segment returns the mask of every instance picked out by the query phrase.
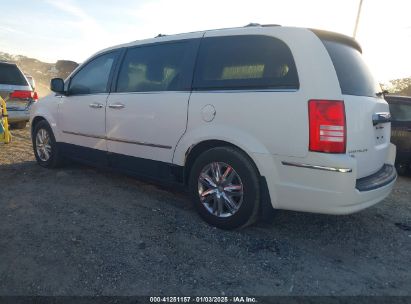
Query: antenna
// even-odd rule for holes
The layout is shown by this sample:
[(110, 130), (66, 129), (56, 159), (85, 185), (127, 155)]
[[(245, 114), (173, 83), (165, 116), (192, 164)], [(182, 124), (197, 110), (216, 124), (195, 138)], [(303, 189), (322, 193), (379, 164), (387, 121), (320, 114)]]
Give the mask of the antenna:
[(361, 11), (362, 7), (363, 0), (360, 0), (358, 11), (358, 12), (357, 16), (354, 30), (353, 34), (353, 38), (356, 38), (357, 30), (358, 30), (358, 26), (360, 18)]

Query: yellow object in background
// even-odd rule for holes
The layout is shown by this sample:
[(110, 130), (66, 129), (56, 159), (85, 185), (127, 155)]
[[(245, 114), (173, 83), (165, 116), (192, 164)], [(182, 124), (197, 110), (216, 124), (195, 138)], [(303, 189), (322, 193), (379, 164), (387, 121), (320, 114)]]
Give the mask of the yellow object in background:
[(6, 103), (2, 97), (0, 95), (0, 108), (1, 106), (0, 113), (0, 143), (4, 143), (7, 144), (11, 142), (11, 134), (9, 130), (8, 119), (8, 115), (6, 105)]

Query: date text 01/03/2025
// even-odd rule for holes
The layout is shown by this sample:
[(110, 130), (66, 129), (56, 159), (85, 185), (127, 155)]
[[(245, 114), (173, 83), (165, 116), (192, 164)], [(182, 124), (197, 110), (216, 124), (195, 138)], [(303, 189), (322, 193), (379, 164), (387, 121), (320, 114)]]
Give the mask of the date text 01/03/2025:
[(204, 297), (198, 296), (196, 297), (150, 297), (150, 303), (257, 303), (256, 298), (252, 297), (244, 297), (240, 296), (236, 297), (228, 297), (224, 296), (218, 297)]

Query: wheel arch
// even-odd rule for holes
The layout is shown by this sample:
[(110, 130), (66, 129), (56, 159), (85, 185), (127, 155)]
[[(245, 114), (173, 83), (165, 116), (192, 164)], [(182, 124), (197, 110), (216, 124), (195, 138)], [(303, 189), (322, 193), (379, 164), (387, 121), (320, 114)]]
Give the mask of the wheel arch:
[(32, 134), (36, 125), (41, 121), (46, 121), (50, 127), (57, 142), (60, 140), (60, 136), (59, 131), (57, 127), (57, 125), (53, 115), (51, 115), (46, 111), (42, 112), (36, 113), (32, 117), (30, 121), (30, 130), (31, 134)]
[(43, 121), (43, 120), (47, 122), (46, 118), (42, 116), (36, 116), (32, 119), (31, 126), (31, 134), (33, 134), (34, 129), (37, 124), (41, 121)]
[(190, 172), (193, 165), (198, 156), (199, 156), (204, 152), (213, 148), (220, 147), (231, 147), (243, 153), (245, 157), (247, 157), (255, 169), (257, 173), (259, 181), (260, 187), (260, 199), (261, 201), (259, 213), (260, 218), (264, 221), (271, 221), (273, 217), (274, 211), (266, 179), (261, 173), (259, 169), (255, 160), (242, 148), (232, 143), (223, 140), (209, 139), (210, 140), (205, 140), (193, 145), (185, 152), (184, 173), (184, 184), (187, 185), (188, 183)]
[(227, 141), (214, 139), (210, 139), (208, 140), (204, 140), (191, 146), (187, 149), (185, 153), (184, 170), (184, 174), (185, 178), (184, 182), (187, 183), (188, 177), (190, 173), (192, 166), (199, 155), (200, 155), (204, 152), (213, 148), (220, 147), (230, 147), (235, 149), (243, 153), (251, 162), (255, 168), (258, 174), (258, 175), (262, 176), (258, 167), (255, 162), (249, 154), (242, 148), (234, 144)]

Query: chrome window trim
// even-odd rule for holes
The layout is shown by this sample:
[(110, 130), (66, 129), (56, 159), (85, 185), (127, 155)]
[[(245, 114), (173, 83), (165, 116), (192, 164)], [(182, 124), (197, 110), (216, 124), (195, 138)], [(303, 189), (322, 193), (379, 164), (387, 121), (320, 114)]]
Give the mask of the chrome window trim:
[(148, 94), (166, 94), (170, 93), (189, 94), (192, 92), (189, 90), (185, 91), (140, 91), (122, 92), (113, 92), (109, 94), (112, 95), (131, 95)]
[(58, 97), (73, 97), (90, 96), (107, 96), (111, 93), (104, 92), (100, 92), (100, 93), (81, 94), (76, 94), (68, 95), (59, 93), (55, 93), (55, 96)]
[[(168, 90), (160, 91), (141, 91), (119, 92), (111, 92), (110, 95), (114, 95), (145, 94), (156, 94), (179, 93), (232, 93), (253, 93), (276, 92), (297, 92), (300, 90), (296, 89), (243, 89), (239, 88), (241, 89), (233, 89), (211, 90), (194, 90), (166, 91)], [(75, 95), (78, 96), (80, 95)]]
[(238, 88), (240, 89), (224, 89), (220, 90), (214, 89), (209, 90), (207, 89), (196, 89), (191, 92), (195, 93), (255, 93), (274, 92), (296, 92), (300, 90), (298, 89), (244, 89)]

